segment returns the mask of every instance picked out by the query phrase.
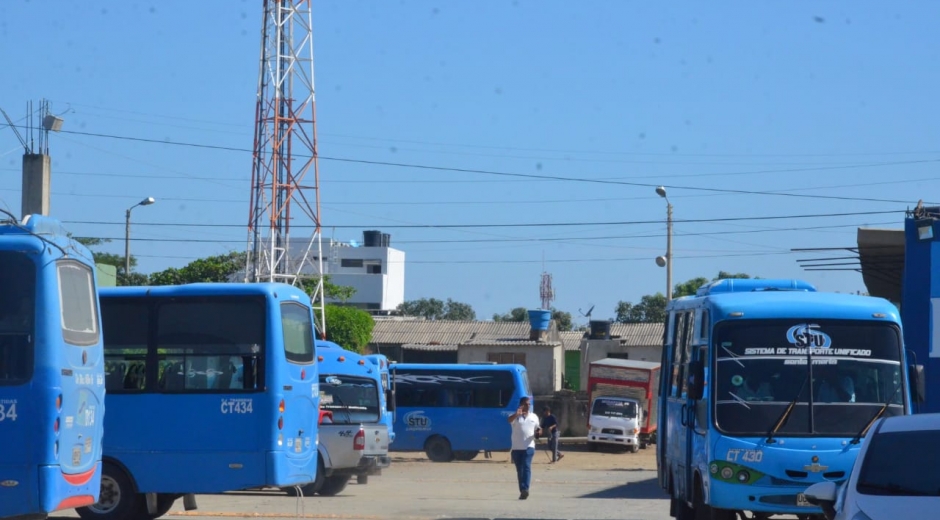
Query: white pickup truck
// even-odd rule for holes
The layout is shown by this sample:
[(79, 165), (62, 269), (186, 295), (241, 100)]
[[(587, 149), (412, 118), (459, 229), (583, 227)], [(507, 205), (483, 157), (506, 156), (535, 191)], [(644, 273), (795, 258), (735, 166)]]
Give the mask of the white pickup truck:
[[(378, 422), (384, 410), (380, 403), (376, 380), (351, 376), (321, 375), (320, 387), (321, 393), (321, 409), (318, 428), (318, 464), (316, 481), (299, 488), (305, 497), (317, 494), (324, 496), (333, 496), (343, 491), (354, 475), (359, 484), (366, 484), (370, 475), (380, 475), (382, 469), (390, 466), (389, 447), (389, 434), (387, 426)], [(288, 494), (296, 495), (296, 488), (285, 488)]]

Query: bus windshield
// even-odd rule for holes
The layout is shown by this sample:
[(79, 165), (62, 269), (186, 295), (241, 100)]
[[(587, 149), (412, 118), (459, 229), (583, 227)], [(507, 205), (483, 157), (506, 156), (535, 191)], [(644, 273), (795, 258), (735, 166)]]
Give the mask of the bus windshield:
[(375, 379), (346, 376), (326, 375), (320, 375), (320, 401), (322, 409), (333, 412), (332, 423), (347, 424), (363, 422), (371, 423), (378, 422), (380, 407), (378, 389)]
[(901, 388), (900, 331), (890, 324), (825, 320), (798, 322), (791, 320), (753, 320), (720, 323), (716, 328), (714, 339), (716, 353), (712, 390), (715, 394), (715, 423), (722, 432), (740, 435), (764, 435), (773, 429), (792, 401), (796, 404), (784, 423), (777, 431), (776, 435), (826, 435), (855, 436), (885, 403), (890, 403), (885, 415), (903, 414), (903, 392)]
[(637, 415), (637, 406), (636, 402), (613, 399), (598, 398), (594, 401), (591, 414), (595, 416), (602, 416), (622, 418), (635, 418)]

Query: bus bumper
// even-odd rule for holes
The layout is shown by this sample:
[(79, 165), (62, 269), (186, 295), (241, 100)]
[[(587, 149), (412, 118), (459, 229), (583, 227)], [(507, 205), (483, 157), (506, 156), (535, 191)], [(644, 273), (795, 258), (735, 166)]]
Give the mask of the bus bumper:
[(59, 466), (40, 466), (39, 471), (39, 486), (42, 512), (50, 512), (91, 505), (97, 501), (101, 485), (100, 477), (101, 473), (100, 463), (96, 463), (92, 468), (80, 474), (72, 475), (65, 475)]
[(803, 499), (802, 494), (811, 483), (807, 483), (806, 487), (786, 486), (775, 486), (747, 485), (717, 481), (716, 479), (708, 479), (707, 502), (711, 507), (730, 510), (746, 510), (755, 512), (800, 515), (822, 515), (821, 507), (811, 505)]

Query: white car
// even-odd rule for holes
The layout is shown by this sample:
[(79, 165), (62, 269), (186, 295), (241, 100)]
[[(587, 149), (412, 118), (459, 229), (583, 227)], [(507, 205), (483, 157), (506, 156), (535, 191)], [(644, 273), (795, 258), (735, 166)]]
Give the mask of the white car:
[(823, 482), (812, 485), (804, 492), (807, 500), (822, 507), (828, 520), (923, 520), (940, 518), (940, 417), (940, 413), (882, 418), (872, 425), (865, 437), (849, 479), (841, 485), (831, 482)]

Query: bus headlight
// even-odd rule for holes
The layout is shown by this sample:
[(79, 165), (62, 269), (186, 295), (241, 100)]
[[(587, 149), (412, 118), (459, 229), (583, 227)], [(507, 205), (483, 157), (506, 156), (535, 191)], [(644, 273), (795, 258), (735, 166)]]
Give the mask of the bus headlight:
[(750, 479), (750, 475), (746, 470), (742, 470), (737, 473), (737, 480), (742, 483), (746, 482)]
[(721, 477), (727, 480), (731, 479), (734, 473), (731, 467), (725, 467), (721, 469)]

